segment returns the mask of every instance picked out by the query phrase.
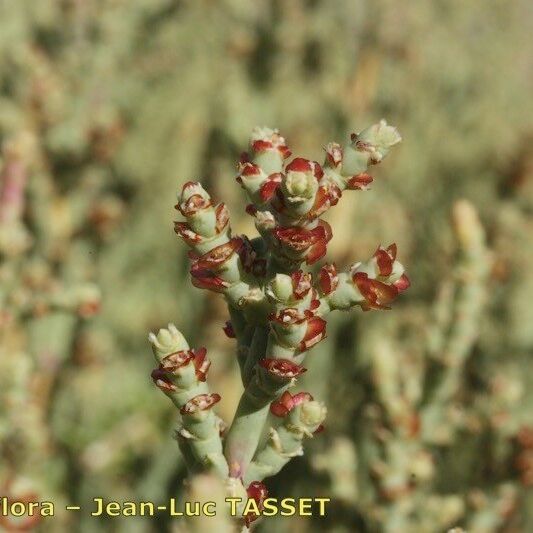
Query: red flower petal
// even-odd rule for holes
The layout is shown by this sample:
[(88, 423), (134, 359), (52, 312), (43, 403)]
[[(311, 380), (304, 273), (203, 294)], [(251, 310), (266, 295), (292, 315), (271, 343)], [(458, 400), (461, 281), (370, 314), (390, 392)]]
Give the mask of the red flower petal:
[(343, 151), (341, 146), (337, 143), (330, 143), (325, 147), (326, 155), (326, 161), (329, 166), (333, 168), (337, 168), (342, 162), (343, 158)]
[(399, 291), (397, 292), (402, 292), (409, 288), (411, 284), (409, 278), (404, 274), (393, 284), (394, 286)]
[(215, 211), (216, 219), (216, 229), (217, 233), (221, 233), (229, 223), (229, 212), (226, 205), (222, 203), (217, 206)]
[(368, 308), (375, 309), (390, 309), (387, 305), (395, 299), (399, 292), (395, 286), (386, 284), (377, 280), (369, 278), (366, 273), (356, 272), (352, 277), (353, 281), (365, 299), (367, 303)]
[(301, 392), (292, 396), (292, 403), (293, 407), (309, 401), (313, 401), (313, 397), (310, 393), (306, 392)]
[(272, 314), (269, 318), (283, 326), (290, 326), (295, 324), (299, 324), (305, 321), (307, 317), (305, 312), (301, 312), (295, 308), (285, 308), (277, 314)]
[(191, 273), (194, 271), (199, 271), (208, 269), (215, 270), (220, 267), (231, 258), (236, 251), (243, 245), (243, 239), (239, 237), (236, 237), (225, 243), (214, 248), (200, 257), (191, 267)]
[(337, 288), (339, 281), (338, 273), (334, 264), (325, 264), (321, 269), (319, 275), (319, 281), (321, 290), (324, 295), (327, 295), (334, 291)]
[(379, 273), (380, 276), (387, 277), (392, 273), (394, 261), (386, 250), (381, 248), (378, 248), (375, 253), (374, 256), (376, 259), (377, 264)]
[(302, 299), (308, 293), (311, 288), (312, 284), (312, 277), (310, 273), (305, 273), (301, 270), (292, 273), (291, 276), (292, 281), (293, 293), (294, 297), (298, 299)]
[(168, 375), (165, 371), (159, 368), (152, 370), (151, 377), (157, 387), (161, 389), (164, 392), (172, 392), (176, 390), (176, 386), (172, 383)]
[(203, 411), (212, 408), (215, 404), (219, 402), (221, 398), (219, 394), (214, 393), (212, 394), (200, 394), (196, 396), (191, 399), (180, 409), (180, 413), (183, 415), (193, 414), (199, 411)]
[(347, 182), (347, 188), (354, 190), (366, 190), (370, 184), (373, 180), (372, 176), (366, 173), (362, 173), (355, 176), (350, 177)]
[[(259, 509), (262, 510), (264, 501), (268, 496), (268, 491), (266, 487), (263, 483), (258, 481), (254, 481), (248, 486), (247, 490), (247, 494), (248, 498), (255, 500)], [(244, 518), (247, 527), (260, 516), (250, 511)]]
[(189, 217), (195, 214), (200, 211), (208, 208), (212, 206), (211, 200), (202, 196), (198, 194), (193, 195), (184, 202), (176, 206), (184, 217)]
[(184, 350), (172, 353), (163, 358), (160, 363), (160, 369), (168, 373), (173, 373), (182, 367), (188, 364), (194, 357), (194, 353), (190, 350)]
[(174, 229), (175, 233), (179, 236), (189, 245), (193, 245), (201, 241), (203, 238), (192, 230), (190, 228), (189, 224), (185, 222), (174, 222)]
[(313, 171), (313, 166), (312, 162), (303, 158), (299, 157), (296, 158), (290, 163), (285, 167), (286, 172), (292, 171), (297, 172), (309, 172)]
[(230, 284), (221, 278), (206, 270), (198, 270), (193, 272), (191, 270), (192, 279), (192, 283), (196, 288), (211, 290), (217, 292), (223, 292), (224, 289), (230, 286)]
[(289, 360), (284, 359), (264, 358), (259, 363), (260, 366), (266, 370), (272, 375), (278, 377), (289, 380), (300, 375), (306, 371), (307, 369)]
[(261, 184), (259, 193), (261, 198), (264, 202), (268, 201), (272, 198), (282, 181), (282, 174), (278, 173), (274, 173), (267, 177), (267, 179)]
[(326, 321), (319, 317), (313, 317), (308, 320), (307, 325), (307, 330), (304, 339), (300, 343), (299, 347), (300, 351), (304, 351), (308, 350), (316, 344), (325, 338), (326, 330)]
[(207, 373), (211, 365), (211, 361), (206, 357), (207, 351), (205, 348), (201, 348), (196, 351), (193, 349), (194, 357), (195, 372), (199, 381), (205, 382)]

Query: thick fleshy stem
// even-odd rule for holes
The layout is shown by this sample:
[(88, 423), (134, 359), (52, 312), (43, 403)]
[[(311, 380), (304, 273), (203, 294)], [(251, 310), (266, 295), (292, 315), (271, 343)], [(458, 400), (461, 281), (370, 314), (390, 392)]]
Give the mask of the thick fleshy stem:
[(212, 468), (224, 477), (228, 475), (228, 466), (222, 453), (221, 424), (211, 408), (220, 400), (219, 394), (210, 394), (206, 382), (206, 374), (210, 365), (205, 349), (191, 350), (186, 340), (173, 324), (169, 324), (168, 329), (161, 329), (156, 336), (152, 332), (149, 336), (155, 358), (159, 365), (152, 373), (153, 381), (169, 398), (180, 411), (183, 425), (177, 431), (177, 439), (192, 470)]
[(262, 448), (258, 450), (246, 471), (244, 478), (245, 484), (254, 480), (261, 480), (276, 474), (295, 456), (303, 455), (302, 441), (306, 437), (312, 437), (315, 432), (320, 431), (326, 416), (326, 407), (321, 403), (313, 400), (312, 396), (307, 393), (299, 393), (293, 396), (286, 390), (278, 401), (271, 404), (271, 412), (275, 415), (283, 418), (282, 424), (276, 428), (270, 427), (268, 440)]
[(230, 476), (239, 478), (243, 476), (257, 448), (264, 425), (268, 415), (270, 403), (283, 393), (306, 369), (288, 360), (280, 359), (261, 359), (256, 371), (244, 391), (237, 408), (233, 422), (227, 434), (224, 451), (230, 466)]

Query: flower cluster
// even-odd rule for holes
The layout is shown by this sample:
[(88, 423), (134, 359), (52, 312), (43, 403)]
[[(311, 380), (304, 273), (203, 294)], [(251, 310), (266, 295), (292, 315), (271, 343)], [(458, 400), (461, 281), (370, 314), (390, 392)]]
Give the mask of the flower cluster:
[[(334, 264), (324, 264), (315, 276), (305, 270), (305, 265), (313, 265), (325, 257), (333, 228), (321, 217), (340, 201), (345, 190), (366, 191), (373, 180), (368, 168), (380, 162), (401, 138), (396, 130), (382, 121), (353, 136), (347, 145), (328, 143), (323, 164), (300, 157), (293, 158), (285, 140), (276, 129), (257, 128), (253, 131), (248, 152), (241, 156), (236, 179), (248, 196), (247, 213), (253, 217), (260, 236), (250, 239), (244, 235), (232, 235), (228, 209), (223, 203), (216, 204), (198, 182), (187, 182), (180, 191), (176, 208), (185, 219), (175, 222), (175, 230), (189, 248), (190, 272), (194, 287), (222, 294), (227, 301), (230, 318), (222, 328), (230, 339), (235, 339), (244, 390), (229, 431), (212, 411), (221, 396), (208, 390), (206, 376), (210, 364), (205, 349), (190, 349), (180, 332), (172, 325), (149, 338), (159, 366), (152, 372), (153, 381), (178, 407), (182, 422), (176, 438), (191, 470), (211, 468), (231, 481), (232, 491), (238, 485), (260, 504), (267, 493), (262, 479), (276, 474), (293, 456), (303, 454), (303, 439), (321, 431), (327, 409), (308, 392), (289, 393), (306, 369), (303, 365), (306, 353), (326, 337), (327, 313), (336, 310), (347, 310), (358, 306), (363, 310), (388, 309), (397, 296), (409, 287), (409, 281), (397, 256), (397, 246), (379, 247), (369, 261), (356, 263), (340, 273)], [(267, 431), (269, 439), (261, 445), (261, 436)], [(251, 516), (244, 516), (245, 525), (251, 525)]]

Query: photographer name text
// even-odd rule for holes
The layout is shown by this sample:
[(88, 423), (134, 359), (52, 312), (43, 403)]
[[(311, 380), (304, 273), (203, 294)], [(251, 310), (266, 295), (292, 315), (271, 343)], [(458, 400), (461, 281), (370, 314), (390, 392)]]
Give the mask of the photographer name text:
[[(165, 513), (173, 517), (216, 516), (218, 511), (216, 501), (188, 501), (180, 502), (172, 497), (165, 505), (147, 501), (136, 502), (128, 501), (123, 502), (111, 501), (106, 501), (102, 498), (93, 498), (93, 504), (88, 511), (93, 517), (120, 517), (153, 516), (159, 513)], [(260, 507), (254, 499), (245, 500), (235, 497), (226, 497), (224, 506), (232, 517), (250, 513), (260, 516), (325, 516), (327, 507), (331, 500), (330, 498), (266, 498)], [(32, 502), (12, 500), (6, 497), (0, 497), (0, 516), (7, 517), (28, 517), (35, 516), (50, 517), (55, 515), (56, 507), (52, 501), (40, 501)], [(82, 512), (86, 511), (81, 506), (69, 505), (65, 510), (73, 512)]]

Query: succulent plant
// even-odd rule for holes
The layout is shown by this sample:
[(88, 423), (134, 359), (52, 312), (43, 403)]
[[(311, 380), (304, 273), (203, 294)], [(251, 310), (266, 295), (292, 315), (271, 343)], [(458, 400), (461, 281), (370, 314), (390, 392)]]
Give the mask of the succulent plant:
[[(245, 235), (232, 236), (228, 209), (223, 203), (215, 204), (200, 183), (187, 181), (181, 190), (176, 207), (186, 220), (175, 222), (175, 231), (189, 247), (190, 270), (193, 286), (224, 295), (231, 319), (223, 327), (224, 333), (235, 339), (244, 390), (229, 430), (212, 410), (221, 398), (207, 387), (206, 375), (210, 365), (205, 348), (191, 349), (183, 336), (173, 324), (149, 337), (158, 366), (152, 373), (153, 381), (179, 409), (182, 424), (175, 434), (190, 472), (213, 470), (224, 478), (238, 480), (249, 492), (261, 492), (263, 479), (278, 473), (291, 458), (303, 453), (302, 441), (321, 430), (326, 416), (326, 407), (308, 392), (290, 393), (306, 369), (303, 365), (308, 352), (326, 337), (327, 314), (335, 310), (349, 310), (359, 306), (362, 310), (386, 309), (410, 283), (397, 256), (396, 244), (378, 248), (369, 261), (355, 263), (345, 272), (338, 273), (334, 264), (324, 264), (317, 275), (303, 270), (302, 265), (313, 265), (325, 256), (333, 228), (320, 216), (338, 203), (345, 190), (365, 190), (372, 181), (368, 168), (379, 163), (401, 139), (397, 131), (383, 120), (352, 137), (345, 147), (333, 142), (326, 146), (324, 164), (298, 157), (289, 160), (291, 153), (284, 139), (276, 129), (257, 128), (251, 133), (250, 152), (242, 155), (238, 167), (237, 181), (245, 191), (249, 201), (245, 211), (254, 218), (259, 236), (251, 239)], [(265, 429), (269, 437), (260, 442)], [(276, 419), (269, 420), (269, 411)]]

